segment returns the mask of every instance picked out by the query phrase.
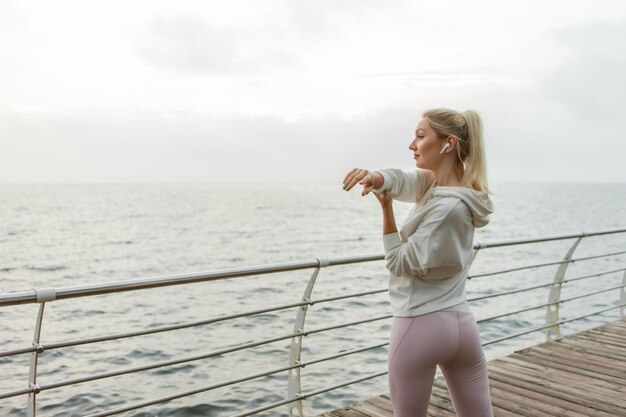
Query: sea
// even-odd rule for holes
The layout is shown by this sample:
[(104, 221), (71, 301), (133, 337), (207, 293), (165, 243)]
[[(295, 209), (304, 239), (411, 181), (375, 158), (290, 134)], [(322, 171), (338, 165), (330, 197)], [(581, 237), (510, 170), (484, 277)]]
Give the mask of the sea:
[[(343, 191), (340, 178), (336, 183), (305, 184), (277, 183), (0, 184), (0, 294), (50, 287), (63, 287), (142, 278), (368, 254), (383, 254), (380, 204), (373, 195), (361, 196), (360, 190)], [(42, 345), (202, 320), (300, 301), (314, 269), (287, 272), (47, 302), (41, 334)], [(292, 333), (298, 308), (286, 309), (162, 333), (45, 351), (39, 355), (37, 383), (44, 387), (83, 377), (187, 357), (202, 356), (220, 349)], [(43, 390), (37, 397), (38, 417), (83, 416), (202, 388), (288, 365), (291, 340), (285, 340), (172, 366)], [(542, 183), (502, 182), (490, 184), (495, 210), (488, 225), (475, 231), (474, 242), (486, 243), (626, 228), (626, 183)], [(320, 269), (312, 295), (313, 300), (378, 290), (375, 294), (312, 304), (307, 311), (305, 330), (320, 329), (390, 314), (385, 263), (381, 260)], [(480, 249), (474, 261), (466, 287), (470, 298), (550, 283), (575, 238)], [(232, 416), (287, 398), (288, 374), (283, 372), (122, 413), (123, 416), (148, 417)], [(577, 247), (565, 277), (595, 276), (565, 284), (560, 295), (564, 299), (620, 286), (624, 279), (626, 232), (584, 238)], [(302, 393), (311, 393), (386, 370), (387, 345), (335, 359), (307, 365), (301, 372)], [(301, 359), (305, 362), (388, 341), (392, 319), (382, 319), (310, 334), (303, 337)], [(388, 391), (386, 374), (304, 399), (304, 416), (314, 416)], [(0, 306), (0, 352), (31, 346), (38, 305)], [(469, 302), (477, 320), (547, 303), (549, 288), (539, 289)], [(483, 343), (545, 325), (545, 307), (480, 323)], [(0, 358), (0, 393), (28, 388), (30, 353)], [(561, 303), (560, 318), (572, 318), (619, 304), (620, 288)], [(544, 330), (485, 346), (488, 361), (545, 341)], [(562, 324), (561, 334), (570, 334), (620, 318), (618, 307), (605, 313)], [(0, 416), (27, 416), (27, 396), (0, 399)], [(394, 202), (394, 211), (399, 226), (410, 210), (411, 204)], [(275, 417), (289, 414), (286, 404), (257, 414)]]

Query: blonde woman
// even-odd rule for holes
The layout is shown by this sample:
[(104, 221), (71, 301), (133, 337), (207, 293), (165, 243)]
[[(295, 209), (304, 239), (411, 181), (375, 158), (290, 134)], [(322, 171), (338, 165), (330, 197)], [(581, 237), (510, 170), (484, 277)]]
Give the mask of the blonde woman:
[[(395, 417), (426, 416), (437, 364), (442, 370), (457, 414), (461, 417), (493, 417), (486, 363), (475, 318), (469, 309), (465, 293), (465, 283), (473, 256), (474, 228), (486, 226), (494, 209), (489, 197), (481, 120), (476, 112), (468, 110), (461, 113), (450, 109), (434, 109), (424, 112), (409, 147), (416, 162), (416, 170), (387, 169), (373, 172), (356, 168), (349, 171), (343, 181), (346, 192), (358, 184), (363, 186), (363, 197), (372, 191), (381, 204), (383, 216), (383, 242), (386, 264), (389, 274), (389, 294), (393, 315), (388, 362), (389, 386)], [(392, 204), (394, 199), (415, 204), (398, 231), (395, 221)]]

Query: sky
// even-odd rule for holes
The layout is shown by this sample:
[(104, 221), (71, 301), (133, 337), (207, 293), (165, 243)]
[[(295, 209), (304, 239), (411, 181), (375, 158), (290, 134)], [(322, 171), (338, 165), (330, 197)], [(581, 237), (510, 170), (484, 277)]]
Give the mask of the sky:
[(583, 182), (626, 182), (626, 76), (626, 2), (619, 0), (542, 0), (511, 3), (496, 0), (458, 1), (293, 0), (165, 1), (18, 1), (0, 0), (0, 183), (167, 182), (275, 182), (340, 183), (349, 169), (415, 168), (409, 145), (423, 111), (435, 107), (477, 110), (483, 119), (489, 181)]

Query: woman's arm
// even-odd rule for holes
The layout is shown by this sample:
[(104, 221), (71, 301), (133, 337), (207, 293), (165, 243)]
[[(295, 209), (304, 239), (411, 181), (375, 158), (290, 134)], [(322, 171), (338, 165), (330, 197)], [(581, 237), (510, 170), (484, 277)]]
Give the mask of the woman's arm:
[(392, 233), (397, 233), (397, 228), (394, 215), (393, 208), (393, 199), (389, 195), (387, 191), (382, 192), (384, 193), (373, 193), (377, 198), (381, 204), (382, 211), (383, 217), (383, 236)]
[(415, 203), (419, 192), (423, 189), (423, 184), (425, 177), (426, 171), (414, 169), (406, 171), (400, 169), (393, 168), (389, 169), (385, 169), (374, 172), (384, 178), (380, 187), (374, 187), (375, 191), (380, 192), (387, 190), (392, 198), (399, 201), (411, 203)]

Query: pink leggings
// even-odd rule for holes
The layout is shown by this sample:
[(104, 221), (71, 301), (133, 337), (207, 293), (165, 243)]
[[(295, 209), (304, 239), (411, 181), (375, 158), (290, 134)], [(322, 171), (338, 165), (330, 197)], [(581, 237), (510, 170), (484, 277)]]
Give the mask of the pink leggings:
[(426, 415), (437, 364), (441, 368), (457, 414), (461, 417), (493, 417), (486, 363), (479, 336), (478, 327), (466, 301), (465, 302), (456, 306), (414, 317), (394, 317), (392, 326), (389, 350), (388, 373), (390, 391), (395, 417), (421, 417)]

